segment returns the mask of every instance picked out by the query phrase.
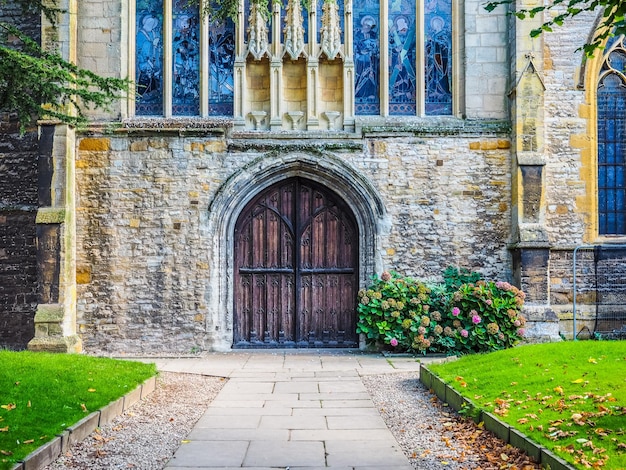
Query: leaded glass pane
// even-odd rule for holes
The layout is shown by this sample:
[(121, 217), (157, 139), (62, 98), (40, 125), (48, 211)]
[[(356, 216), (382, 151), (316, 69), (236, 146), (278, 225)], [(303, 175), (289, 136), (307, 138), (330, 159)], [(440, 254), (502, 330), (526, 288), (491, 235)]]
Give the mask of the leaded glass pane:
[(380, 4), (378, 0), (355, 0), (353, 4), (353, 25), (355, 76), (354, 83), (355, 111), (357, 115), (373, 115), (380, 114), (380, 39), (379, 35), (380, 13)]
[(598, 123), (598, 197), (599, 232), (603, 235), (621, 235), (626, 234), (626, 178), (625, 174), (626, 164), (626, 88), (621, 78), (615, 73), (609, 73), (600, 82), (597, 95)]
[(424, 25), (425, 30), (425, 115), (452, 115), (452, 4), (451, 0), (434, 0), (425, 3)]
[(416, 75), (415, 71), (416, 57), (416, 20), (415, 3), (407, 0), (400, 0), (389, 3), (389, 31), (388, 35), (389, 59), (389, 115), (416, 115)]
[(355, 67), (355, 111), (357, 115), (380, 115), (380, 43), (379, 30), (380, 18), (379, 14), (380, 4), (378, 0), (354, 0), (353, 7), (353, 44)]
[(199, 88), (200, 84), (200, 23), (198, 7), (190, 6), (188, 0), (174, 0), (172, 11), (172, 42), (173, 64), (172, 91), (172, 115), (199, 115), (200, 92)]
[(210, 61), (209, 80), (210, 84), (209, 111), (210, 115), (216, 115), (233, 116), (234, 90), (234, 72), (235, 50), (235, 29), (233, 21), (227, 20), (221, 23), (215, 22), (211, 24), (209, 36)]
[(135, 74), (136, 88), (135, 115), (163, 115), (163, 5), (162, 0), (137, 0), (136, 7), (136, 69)]

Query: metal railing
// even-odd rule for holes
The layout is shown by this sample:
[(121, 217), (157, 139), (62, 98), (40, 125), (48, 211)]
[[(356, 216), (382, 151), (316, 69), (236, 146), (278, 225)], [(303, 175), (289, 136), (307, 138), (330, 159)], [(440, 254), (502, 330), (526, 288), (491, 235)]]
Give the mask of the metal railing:
[(577, 310), (578, 288), (577, 284), (578, 272), (578, 253), (582, 250), (589, 251), (593, 250), (593, 272), (582, 273), (587, 277), (587, 287), (593, 281), (595, 316), (593, 333), (602, 336), (617, 338), (626, 338), (626, 244), (607, 244), (605, 245), (580, 245), (573, 250), (573, 339), (577, 339), (579, 333), (577, 327)]

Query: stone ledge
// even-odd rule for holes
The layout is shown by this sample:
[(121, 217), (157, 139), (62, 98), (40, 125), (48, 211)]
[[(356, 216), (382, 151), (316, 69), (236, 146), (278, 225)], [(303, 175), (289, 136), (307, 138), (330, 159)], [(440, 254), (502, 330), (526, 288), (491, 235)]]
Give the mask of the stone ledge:
[[(120, 415), (131, 406), (154, 391), (156, 387), (156, 376), (153, 376), (128, 393), (99, 410), (92, 413), (71, 426), (51, 440), (35, 450), (14, 466), (11, 470), (36, 470), (52, 463), (73, 444), (83, 440), (99, 427), (109, 424), (114, 418)], [(127, 398), (132, 396), (138, 399), (129, 400), (129, 405), (125, 407)]]
[[(481, 410), (480, 417), (480, 421), (484, 422), (484, 427), (509, 444), (515, 447), (522, 449), (544, 467), (554, 470), (575, 470), (575, 467), (571, 465), (547, 449), (539, 445), (518, 430), (503, 422), (493, 415)], [(447, 401), (447, 395), (454, 396), (450, 390), (457, 394), (450, 386), (437, 376), (430, 371), (424, 364), (421, 364), (419, 377), (421, 382), (436, 394), (440, 400), (447, 403), (458, 412), (463, 405), (459, 404), (457, 409), (455, 406), (457, 400)], [(502, 438), (508, 434), (508, 438)]]
[(60, 224), (65, 222), (66, 212), (65, 208), (61, 208), (45, 207), (46, 208), (41, 208), (37, 211), (36, 220), (36, 224)]

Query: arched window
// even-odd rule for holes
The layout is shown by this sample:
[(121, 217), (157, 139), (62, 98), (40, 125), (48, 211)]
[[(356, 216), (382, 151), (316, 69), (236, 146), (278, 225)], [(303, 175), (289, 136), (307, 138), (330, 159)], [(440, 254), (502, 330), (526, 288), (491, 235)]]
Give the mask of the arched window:
[[(135, 77), (136, 87), (135, 114), (141, 116), (164, 115), (168, 116), (233, 115), (233, 68), (235, 55), (234, 25), (232, 21), (210, 23), (206, 28), (200, 17), (198, 6), (190, 6), (188, 0), (135, 0)], [(209, 78), (203, 87), (202, 76)]]
[[(452, 115), (452, 0), (427, 0), (417, 10), (415, 1), (403, 0), (390, 0), (386, 8), (381, 8), (380, 0), (353, 0), (353, 28), (355, 73), (355, 114), (360, 115)], [(386, 10), (386, 16), (381, 15)]]
[(598, 185), (598, 229), (599, 235), (626, 235), (626, 77), (624, 73), (626, 69), (626, 49), (624, 45), (624, 36), (611, 39), (605, 50), (605, 54), (598, 81), (597, 98), (597, 106), (598, 160), (597, 165)]

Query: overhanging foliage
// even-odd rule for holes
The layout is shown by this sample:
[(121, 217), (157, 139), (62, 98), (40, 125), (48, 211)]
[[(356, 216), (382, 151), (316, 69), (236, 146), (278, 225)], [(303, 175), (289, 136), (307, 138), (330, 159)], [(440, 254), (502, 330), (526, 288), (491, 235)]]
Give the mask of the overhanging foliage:
[[(602, 18), (597, 32), (590, 41), (581, 47), (587, 56), (592, 56), (595, 50), (601, 47), (605, 40), (614, 35), (626, 34), (626, 24), (624, 20), (626, 15), (626, 3), (621, 0), (554, 0), (529, 9), (519, 9), (511, 12), (519, 19), (533, 18), (539, 14), (545, 12), (555, 13), (552, 17), (530, 33), (531, 37), (536, 37), (545, 32), (552, 32), (554, 27), (562, 26), (567, 21), (584, 12), (602, 11)], [(485, 9), (491, 12), (500, 5), (515, 5), (513, 0), (487, 2)]]
[[(82, 109), (93, 107), (106, 107), (128, 90), (130, 81), (113, 77), (102, 77), (88, 70), (83, 69), (63, 59), (58, 53), (44, 50), (32, 39), (7, 22), (0, 22), (0, 110), (16, 113), (22, 130), (34, 119), (41, 118), (55, 119), (71, 125), (80, 125), (87, 122)], [(43, 5), (42, 0), (19, 0), (23, 15), (29, 15), (42, 13), (54, 24), (57, 15), (61, 10)], [(7, 0), (0, 0), (0, 4), (5, 4)]]

